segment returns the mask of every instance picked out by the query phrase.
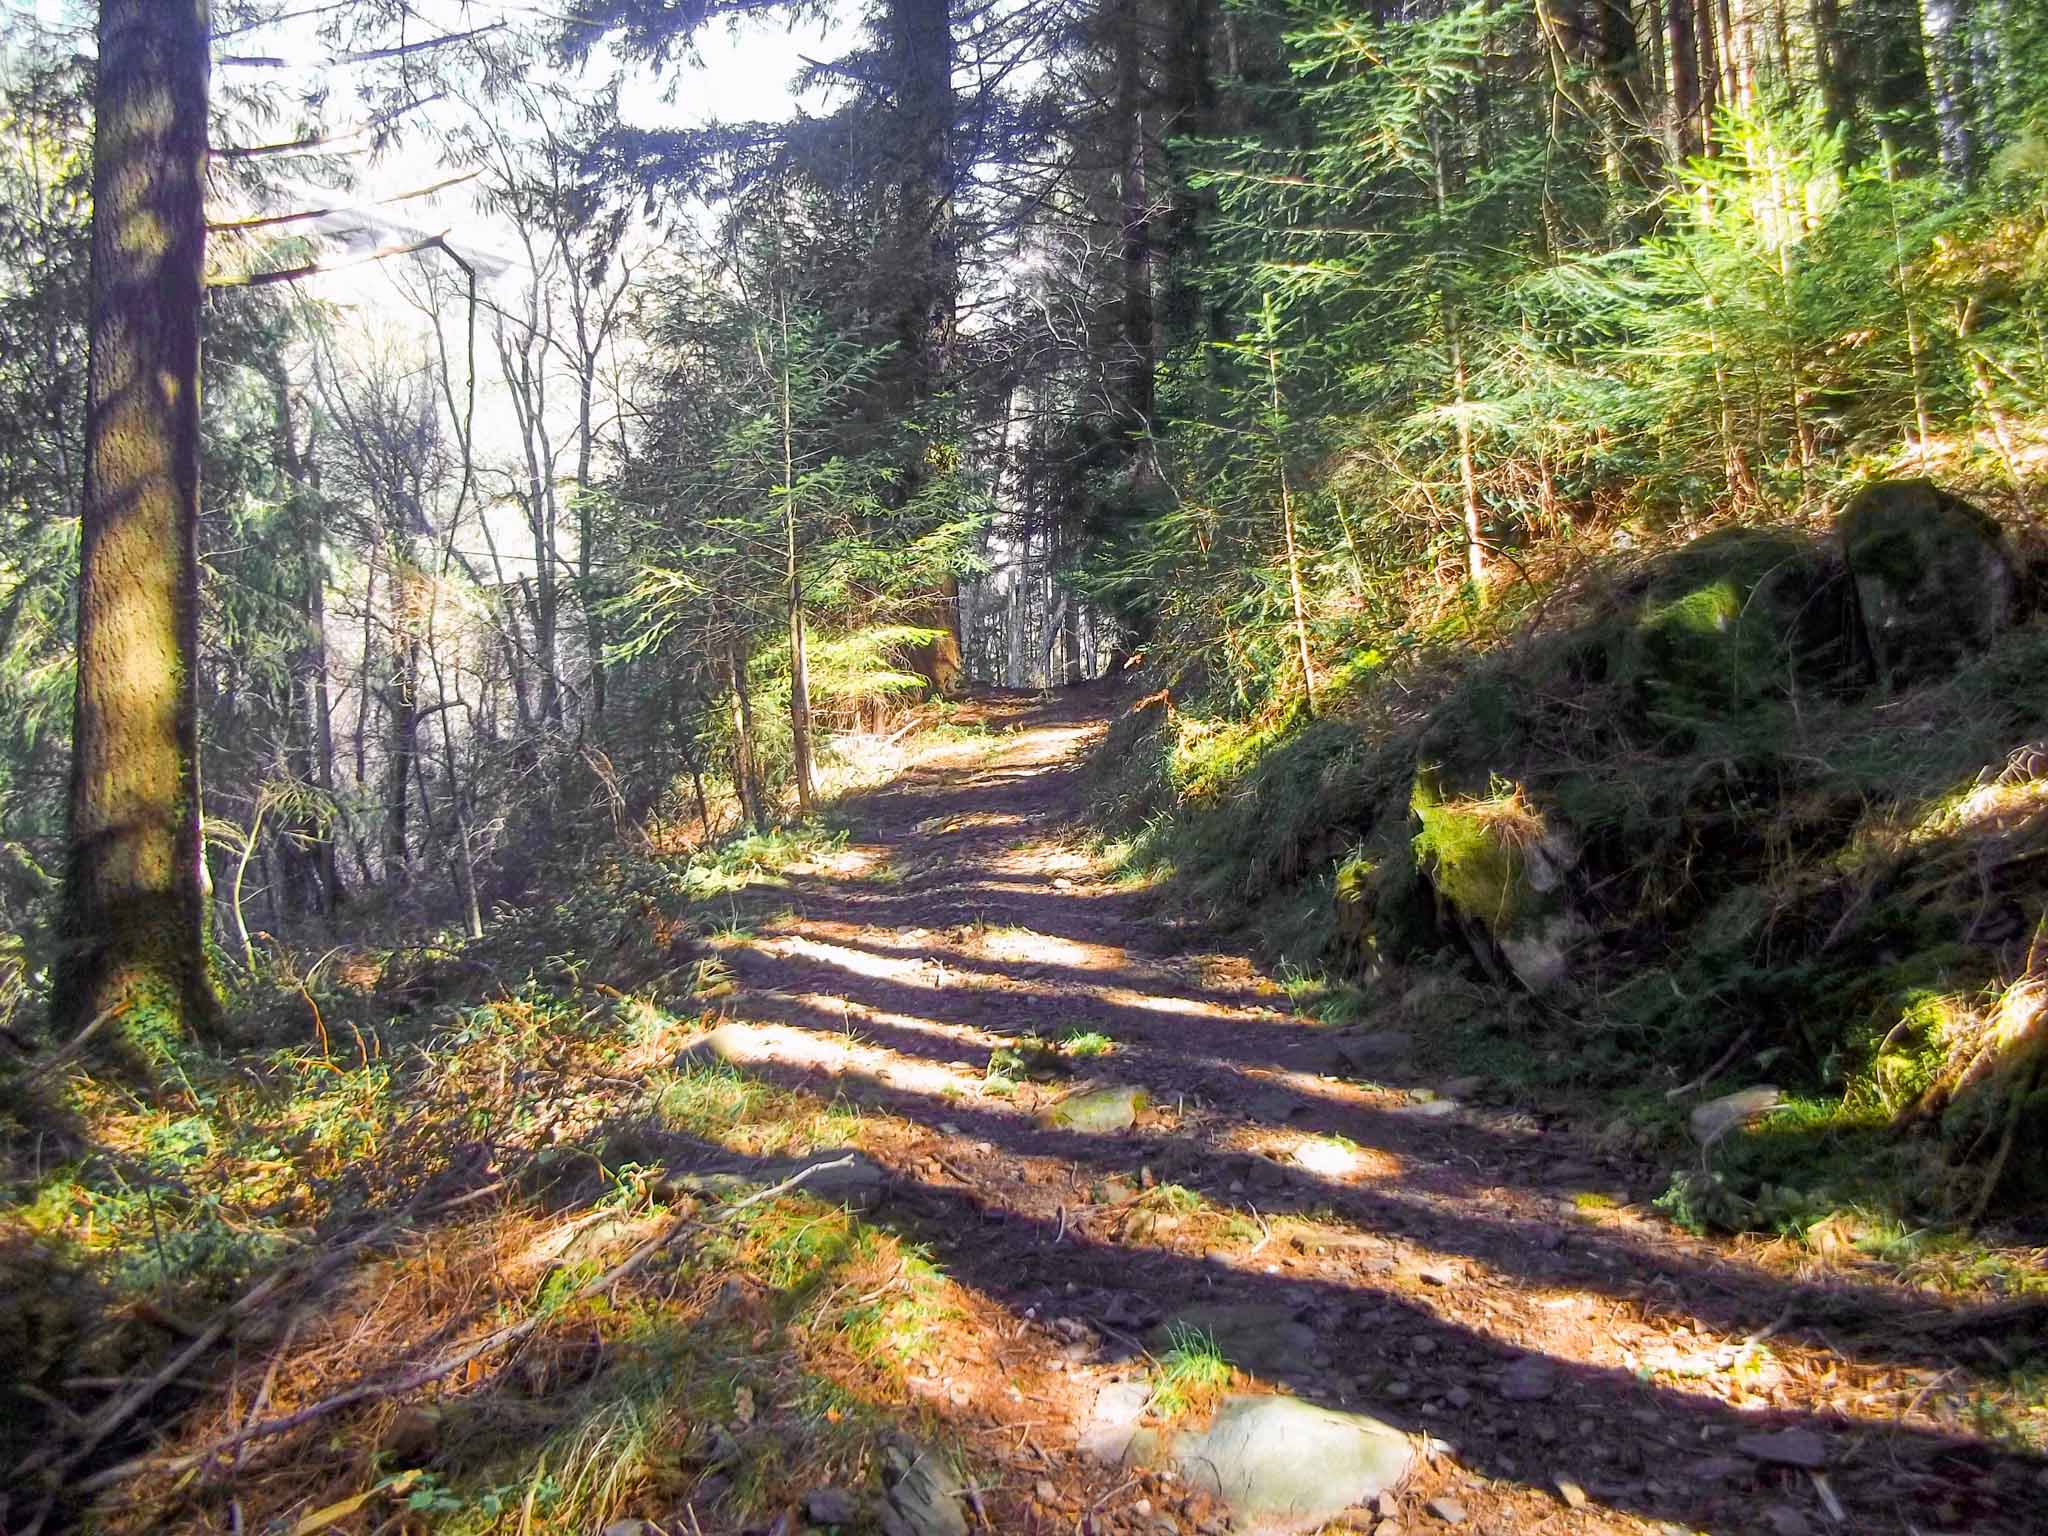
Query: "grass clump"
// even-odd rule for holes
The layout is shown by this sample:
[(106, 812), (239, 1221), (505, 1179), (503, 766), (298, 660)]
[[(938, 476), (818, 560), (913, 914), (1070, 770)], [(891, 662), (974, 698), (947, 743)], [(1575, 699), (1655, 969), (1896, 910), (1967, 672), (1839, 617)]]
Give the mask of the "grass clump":
[(1498, 931), (1512, 927), (1530, 901), (1529, 883), (1525, 874), (1525, 850), (1545, 837), (1543, 820), (1528, 803), (1520, 786), (1497, 781), (1487, 797), (1446, 799), (1437, 792), (1433, 774), (1418, 775), (1411, 805), (1420, 827), (1414, 838), (1414, 850), (1437, 890), (1452, 904)]
[(1151, 1410), (1168, 1422), (1208, 1406), (1231, 1382), (1234, 1372), (1210, 1331), (1176, 1321), (1168, 1326), (1168, 1348), (1154, 1362)]
[(753, 1119), (766, 1093), (764, 1086), (729, 1062), (693, 1060), (685, 1063), (664, 1083), (656, 1086), (656, 1113), (665, 1127), (711, 1140), (720, 1138), (742, 1122)]

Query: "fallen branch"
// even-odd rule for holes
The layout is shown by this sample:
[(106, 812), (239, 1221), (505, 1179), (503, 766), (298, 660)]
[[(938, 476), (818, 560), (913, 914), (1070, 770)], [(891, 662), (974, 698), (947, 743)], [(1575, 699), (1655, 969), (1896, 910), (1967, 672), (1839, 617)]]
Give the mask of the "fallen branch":
[(78, 1054), (97, 1032), (108, 1022), (119, 1014), (125, 1005), (118, 1004), (97, 1015), (68, 1043), (26, 1073), (22, 1080), (23, 1088), (32, 1085)]
[[(404, 1395), (458, 1370), (484, 1355), (519, 1343), (555, 1315), (559, 1308), (536, 1313), (519, 1322), (494, 1331), (452, 1353), (389, 1382), (365, 1380), (305, 1407), (244, 1428), (193, 1452), (169, 1456), (151, 1455), (131, 1459), (81, 1481), (77, 1486), (80, 1493), (93, 1493), (153, 1470), (179, 1474), (250, 1442), (282, 1435), (356, 1403)], [(852, 1165), (852, 1155), (807, 1167), (780, 1183), (722, 1207), (710, 1223), (685, 1214), (618, 1263), (571, 1294), (570, 1303), (591, 1299), (614, 1286), (692, 1227), (710, 1226), (737, 1211), (787, 1193), (818, 1174)]]
[[(84, 1442), (59, 1461), (53, 1447), (41, 1447), (18, 1463), (12, 1475), (18, 1482), (49, 1467), (48, 1479), (61, 1486), (61, 1479), (168, 1385), (179, 1379), (186, 1367), (227, 1334), (234, 1321), (263, 1303), (293, 1276), (299, 1260), (286, 1263), (216, 1314), (204, 1327), (189, 1331), (190, 1344), (118, 1403), (109, 1405), (84, 1424)], [(392, 1218), (317, 1256), (300, 1277), (307, 1284), (316, 1284), (362, 1249), (392, 1233), (401, 1218)], [(53, 1488), (21, 1536), (35, 1536), (53, 1507), (58, 1493)], [(430, 1216), (460, 1205), (474, 1196), (474, 1192), (424, 1212)]]
[(1729, 1049), (1705, 1072), (1691, 1081), (1666, 1092), (1665, 1097), (1667, 1101), (1675, 1101), (1705, 1086), (1730, 1064), (1750, 1039), (1753, 1031), (1746, 1028)]

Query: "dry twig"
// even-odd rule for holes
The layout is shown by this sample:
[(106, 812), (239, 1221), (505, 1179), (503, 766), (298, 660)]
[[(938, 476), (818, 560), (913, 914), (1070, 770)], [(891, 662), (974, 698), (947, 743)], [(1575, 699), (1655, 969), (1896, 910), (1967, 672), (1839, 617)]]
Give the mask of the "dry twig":
[[(182, 1473), (252, 1441), (282, 1435), (356, 1403), (403, 1395), (462, 1368), (474, 1360), (522, 1341), (555, 1314), (552, 1310), (533, 1314), (519, 1322), (496, 1330), (445, 1356), (387, 1383), (366, 1379), (305, 1407), (244, 1428), (195, 1451), (168, 1456), (146, 1455), (113, 1466), (77, 1484), (79, 1492), (92, 1493), (150, 1471)], [(585, 1301), (610, 1289), (691, 1228), (710, 1226), (740, 1210), (786, 1193), (820, 1173), (852, 1165), (851, 1155), (811, 1166), (776, 1185), (722, 1207), (710, 1223), (685, 1214), (604, 1273), (577, 1289), (569, 1301)], [(82, 1453), (75, 1453), (65, 1465), (74, 1465)]]

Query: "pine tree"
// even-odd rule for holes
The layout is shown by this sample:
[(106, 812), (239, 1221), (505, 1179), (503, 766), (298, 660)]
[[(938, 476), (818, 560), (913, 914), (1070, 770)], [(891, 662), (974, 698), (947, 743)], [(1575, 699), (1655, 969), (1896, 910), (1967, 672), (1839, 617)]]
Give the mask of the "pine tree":
[(116, 1014), (126, 1037), (140, 1047), (212, 1022), (218, 1008), (207, 961), (198, 740), (199, 339), (205, 241), (204, 207), (209, 66), (206, 0), (107, 0), (100, 9), (93, 194), (93, 290), (79, 603), (78, 665), (63, 926), (65, 950), (54, 997), (60, 1022), (73, 1028)]

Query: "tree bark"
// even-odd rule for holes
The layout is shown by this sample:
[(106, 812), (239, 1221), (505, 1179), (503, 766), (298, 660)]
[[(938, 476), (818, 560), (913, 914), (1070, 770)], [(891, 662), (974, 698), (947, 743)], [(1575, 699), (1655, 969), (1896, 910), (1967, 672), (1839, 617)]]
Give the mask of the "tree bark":
[(1670, 149), (1674, 164), (1681, 164), (1700, 153), (1705, 140), (1701, 120), (1700, 61), (1695, 0), (1669, 0), (1667, 19), (1669, 70), (1668, 102), (1671, 115)]
[(728, 674), (733, 696), (734, 752), (734, 771), (735, 789), (743, 814), (752, 821), (757, 831), (764, 833), (770, 828), (770, 816), (758, 770), (751, 696), (747, 675), (748, 662), (736, 638), (729, 643), (727, 658)]
[(103, 0), (99, 10), (89, 364), (73, 753), (56, 1016), (61, 1033), (117, 1009), (132, 1048), (213, 1023), (219, 1007), (208, 965), (197, 718), (200, 321), (204, 259), (210, 21), (205, 0)]
[[(959, 286), (958, 253), (953, 225), (953, 171), (951, 138), (957, 109), (952, 84), (953, 44), (948, 0), (890, 0), (887, 31), (900, 137), (901, 172), (897, 186), (897, 218), (889, 261), (878, 274), (894, 304), (896, 406), (913, 417), (937, 396), (950, 348)], [(928, 658), (919, 656), (917, 669), (940, 695), (957, 692), (963, 672), (958, 615), (958, 581), (949, 575), (914, 620), (934, 631)], [(927, 433), (909, 433), (899, 495), (909, 501), (928, 478)]]

